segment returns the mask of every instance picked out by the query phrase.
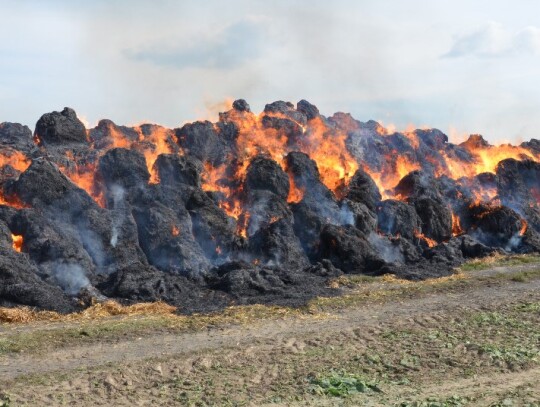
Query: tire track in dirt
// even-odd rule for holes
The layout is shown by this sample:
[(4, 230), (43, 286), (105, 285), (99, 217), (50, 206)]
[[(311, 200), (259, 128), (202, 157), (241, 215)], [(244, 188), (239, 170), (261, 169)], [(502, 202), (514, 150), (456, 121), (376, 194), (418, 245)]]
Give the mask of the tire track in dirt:
[[(213, 328), (202, 332), (174, 334), (161, 333), (130, 340), (109, 343), (87, 344), (53, 350), (43, 355), (11, 354), (0, 357), (0, 381), (10, 381), (24, 375), (49, 373), (58, 371), (67, 372), (77, 369), (103, 365), (109, 363), (120, 364), (148, 359), (191, 354), (199, 352), (224, 348), (228, 349), (253, 347), (270, 349), (278, 346), (303, 347), (301, 337), (324, 338), (329, 332), (333, 335), (341, 334), (362, 338), (369, 342), (371, 335), (378, 332), (387, 324), (408, 321), (421, 325), (430, 321), (442, 321), (448, 313), (457, 313), (461, 310), (475, 310), (527, 299), (534, 301), (540, 299), (540, 280), (533, 280), (526, 283), (508, 281), (498, 282), (496, 288), (488, 285), (466, 287), (460, 292), (451, 291), (422, 294), (417, 298), (403, 299), (390, 299), (381, 304), (371, 303), (343, 310), (325, 319), (315, 318), (290, 318), (279, 320), (262, 321), (246, 326), (231, 326), (223, 328)], [(512, 267), (508, 272), (535, 267), (538, 265)], [(502, 268), (496, 268), (491, 272), (501, 272)]]

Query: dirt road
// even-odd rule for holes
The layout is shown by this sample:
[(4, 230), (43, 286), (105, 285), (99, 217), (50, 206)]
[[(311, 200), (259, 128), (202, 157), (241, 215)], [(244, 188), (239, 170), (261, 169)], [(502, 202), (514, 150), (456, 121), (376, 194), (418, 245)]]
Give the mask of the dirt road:
[[(1, 327), (0, 340), (16, 335), (23, 340), (28, 333), (42, 332), (42, 347), (17, 353), (7, 351), (0, 355), (0, 385), (6, 405), (359, 405), (424, 405), (430, 397), (435, 397), (434, 406), (515, 404), (508, 405), (538, 405), (540, 398), (539, 342), (540, 338), (540, 292), (539, 263), (474, 272), (474, 277), (440, 287), (435, 284), (422, 290), (400, 290), (399, 294), (316, 312), (299, 317), (271, 318), (240, 325), (219, 326), (195, 332), (160, 330), (154, 333), (146, 331), (139, 336), (119, 332), (101, 341), (64, 343), (60, 348), (46, 344), (49, 333), (74, 328), (74, 324), (38, 324)], [(360, 290), (389, 290), (385, 285), (377, 283)], [(525, 280), (522, 274), (531, 273)]]

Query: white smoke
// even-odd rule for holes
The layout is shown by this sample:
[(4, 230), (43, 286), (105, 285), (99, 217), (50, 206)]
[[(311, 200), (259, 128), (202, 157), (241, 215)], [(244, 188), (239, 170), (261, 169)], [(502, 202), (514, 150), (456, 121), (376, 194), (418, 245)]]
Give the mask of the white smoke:
[(475, 239), (488, 246), (492, 246), (499, 247), (508, 252), (512, 252), (519, 248), (523, 238), (519, 231), (513, 234), (506, 242), (504, 245), (505, 236), (501, 233), (491, 234), (486, 233), (480, 229), (476, 229), (476, 230), (469, 232), (469, 235)]
[[(113, 185), (110, 189), (111, 194), (113, 199), (113, 210), (118, 210), (124, 208), (125, 189), (118, 185)], [(115, 216), (113, 214), (112, 225), (112, 230), (110, 243), (112, 247), (115, 247), (118, 242), (119, 234), (119, 229), (124, 222), (124, 218), (123, 211), (119, 211), (120, 213)]]
[(405, 260), (401, 252), (398, 247), (394, 246), (388, 239), (377, 234), (378, 233), (371, 232), (368, 239), (372, 246), (377, 252), (386, 262), (404, 264)]
[(52, 272), (51, 274), (55, 282), (69, 295), (77, 295), (82, 288), (90, 286), (90, 282), (85, 273), (82, 267), (77, 264), (69, 263), (59, 263), (52, 267)]
[(260, 194), (256, 201), (249, 206), (249, 210), (250, 216), (247, 231), (247, 235), (250, 237), (254, 235), (262, 226), (268, 222), (268, 214), (267, 216), (269, 201), (269, 196)]
[(105, 264), (105, 258), (102, 241), (97, 233), (95, 232), (79, 226), (79, 230), (78, 230), (81, 242), (84, 248), (88, 253), (92, 259), (96, 266), (101, 267)]
[(504, 249), (506, 251), (512, 252), (520, 246), (522, 240), (522, 236), (520, 232), (516, 232), (508, 241)]
[(343, 203), (340, 208), (339, 216), (339, 220), (341, 225), (353, 225), (355, 224), (355, 220), (353, 211), (352, 211), (347, 202), (343, 202)]

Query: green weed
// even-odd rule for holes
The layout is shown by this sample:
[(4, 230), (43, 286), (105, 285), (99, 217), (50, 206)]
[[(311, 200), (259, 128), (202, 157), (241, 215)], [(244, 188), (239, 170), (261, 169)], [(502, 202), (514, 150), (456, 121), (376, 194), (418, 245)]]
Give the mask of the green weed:
[(516, 310), (522, 312), (540, 312), (540, 302), (532, 302), (534, 303), (530, 303), (520, 304), (515, 307)]
[(520, 346), (510, 347), (505, 347), (488, 344), (480, 346), (480, 352), (488, 355), (491, 359), (496, 360), (502, 360), (506, 362), (516, 362), (533, 361), (537, 358), (539, 354), (539, 350), (533, 348), (531, 349)]
[(369, 381), (362, 377), (357, 375), (344, 372), (333, 371), (329, 374), (324, 376), (312, 377), (310, 380), (310, 388), (311, 392), (321, 395), (326, 395), (336, 397), (346, 397), (354, 394), (374, 392), (378, 393), (382, 392), (376, 383)]

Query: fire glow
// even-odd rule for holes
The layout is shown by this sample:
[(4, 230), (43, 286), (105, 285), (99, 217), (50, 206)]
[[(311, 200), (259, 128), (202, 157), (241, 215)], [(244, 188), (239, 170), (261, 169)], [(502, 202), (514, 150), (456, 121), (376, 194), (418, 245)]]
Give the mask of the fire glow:
[(452, 235), (454, 236), (458, 236), (464, 233), (464, 232), (461, 226), (461, 222), (459, 216), (452, 212)]
[[(12, 267), (22, 266), (19, 274), (34, 285), (37, 293), (42, 280), (22, 274), (50, 275), (47, 284), (57, 284), (57, 294), (38, 306), (49, 309), (63, 309), (69, 301), (61, 295), (83, 298), (86, 294), (139, 301), (161, 297), (188, 311), (220, 308), (228, 304), (286, 300), (294, 304), (326, 291), (328, 279), (346, 273), (377, 275), (389, 273), (401, 278), (418, 279), (446, 276), (467, 259), (484, 257), (497, 252), (518, 253), (540, 253), (540, 140), (533, 139), (518, 145), (493, 146), (476, 134), (460, 144), (452, 144), (440, 130), (426, 128), (397, 132), (373, 121), (361, 122), (344, 113), (323, 117), (315, 106), (303, 100), (296, 104), (280, 101), (266, 105), (262, 113), (253, 113), (245, 100), (235, 100), (232, 109), (219, 114), (219, 120), (187, 123), (173, 130), (149, 123), (127, 127), (103, 119), (93, 129), (86, 129), (72, 109), (44, 114), (37, 122), (34, 138), (28, 126), (0, 122), (0, 226), (8, 233), (3, 244)], [(24, 306), (26, 298), (16, 298)]]
[[(202, 190), (210, 192), (219, 192), (223, 198), (218, 205), (230, 216), (239, 222), (238, 233), (245, 237), (249, 214), (244, 209), (241, 202), (241, 190), (237, 185), (242, 185), (248, 165), (255, 156), (263, 154), (274, 160), (286, 171), (284, 158), (290, 151), (302, 151), (316, 162), (321, 180), (339, 199), (352, 176), (359, 167), (363, 168), (375, 182), (384, 199), (405, 199), (398, 194), (394, 193), (393, 189), (403, 177), (412, 171), (424, 169), (411, 155), (404, 155), (398, 150), (388, 151), (378, 169), (355, 159), (348, 150), (346, 143), (350, 128), (335, 126), (321, 116), (316, 116), (306, 123), (298, 121), (279, 111), (268, 111), (258, 114), (233, 109), (222, 116), (223, 123), (232, 122), (239, 130), (234, 142), (237, 156), (227, 158), (237, 163), (232, 175), (229, 167), (225, 164), (215, 166), (205, 161), (202, 176)], [(435, 174), (447, 176), (455, 180), (473, 177), (481, 173), (494, 172), (498, 163), (507, 158), (539, 160), (532, 152), (522, 147), (509, 145), (490, 146), (479, 136), (473, 136), (462, 145), (471, 156), (471, 160), (467, 162), (451, 156), (445, 151), (440, 151), (441, 161), (433, 160)], [(110, 139), (108, 147), (99, 150), (100, 155), (112, 148), (124, 148), (137, 149), (143, 153), (150, 176), (149, 184), (159, 183), (159, 177), (153, 165), (160, 154), (171, 153), (170, 130), (156, 125), (145, 131), (141, 124), (128, 129), (134, 134), (130, 137), (118, 127), (109, 122), (104, 125)], [(95, 178), (96, 170), (95, 164), (88, 163), (70, 168), (60, 167), (71, 181), (91, 195), (101, 207), (105, 207), (103, 192)], [(10, 166), (19, 172), (24, 172), (31, 162), (25, 155), (17, 151), (0, 154), (0, 167)], [(491, 201), (496, 197), (496, 190), (478, 186), (473, 192), (476, 203)], [(290, 189), (287, 202), (298, 203), (303, 199), (304, 191), (295, 185), (293, 177), (289, 174)], [(410, 125), (402, 134), (413, 150), (419, 149), (421, 139)], [(269, 125), (273, 120), (286, 122), (296, 127), (299, 136), (292, 143), (288, 128)], [(393, 137), (396, 133), (394, 126), (389, 125), (387, 129), (377, 124), (376, 131), (381, 138)], [(458, 215), (452, 214), (453, 236), (463, 233)], [(16, 203), (0, 196), (0, 204), (18, 207)], [(42, 144), (37, 134), (33, 141)], [(179, 148), (177, 154), (184, 154)], [(68, 157), (72, 152), (66, 151)]]
[[(237, 198), (240, 191), (236, 190), (228, 185), (241, 185), (246, 173), (247, 167), (253, 158), (261, 154), (269, 156), (286, 170), (284, 158), (290, 151), (302, 151), (311, 157), (317, 164), (322, 182), (338, 196), (358, 167), (357, 163), (347, 150), (345, 143), (347, 135), (343, 132), (331, 131), (319, 116), (305, 124), (297, 122), (279, 112), (269, 112), (257, 115), (247, 111), (233, 111), (228, 112), (227, 120), (235, 124), (239, 130), (236, 140), (236, 149), (238, 156), (229, 158), (239, 162), (234, 175), (234, 183), (227, 179), (226, 165), (214, 166), (205, 162), (203, 178), (203, 190), (222, 192), (226, 202), (220, 205), (230, 217), (237, 219), (242, 211)], [(292, 143), (284, 132), (273, 127), (269, 127), (267, 123), (270, 119), (286, 120), (296, 126), (301, 136), (297, 143)], [(293, 179), (289, 176), (290, 184), (288, 203), (294, 203), (301, 202), (304, 192), (296, 186)]]
[[(237, 191), (226, 185), (241, 185), (244, 178), (247, 166), (251, 159), (259, 154), (266, 154), (281, 165), (286, 170), (283, 159), (287, 153), (295, 149), (309, 155), (316, 163), (319, 169), (321, 180), (339, 199), (343, 190), (356, 170), (360, 166), (368, 173), (375, 182), (384, 199), (393, 199), (404, 200), (402, 196), (393, 192), (393, 188), (398, 184), (401, 179), (412, 171), (424, 169), (412, 156), (404, 155), (398, 150), (388, 153), (380, 168), (373, 168), (364, 162), (356, 162), (347, 149), (346, 143), (347, 132), (333, 127), (318, 116), (305, 125), (292, 121), (301, 128), (302, 138), (297, 144), (291, 145), (290, 139), (285, 132), (263, 126), (264, 117), (292, 120), (281, 113), (268, 113), (256, 115), (249, 112), (238, 112), (234, 110), (227, 116), (239, 129), (239, 135), (236, 141), (239, 157), (233, 157), (242, 163), (235, 173), (233, 182), (227, 177), (225, 165), (214, 167), (206, 162), (203, 178), (203, 189), (207, 191), (218, 191), (224, 194), (224, 202), (221, 206), (229, 216), (238, 219), (243, 209), (239, 203)], [(482, 173), (494, 173), (498, 163), (507, 158), (539, 160), (531, 151), (521, 147), (508, 145), (495, 146), (470, 143), (463, 143), (463, 148), (472, 156), (469, 162), (450, 157), (445, 151), (440, 151), (440, 162), (435, 158), (431, 159), (436, 176), (443, 175), (458, 181), (464, 177), (471, 178)], [(478, 185), (472, 192), (477, 203), (494, 201), (496, 195), (496, 189)], [(302, 200), (304, 192), (295, 185), (293, 177), (289, 176), (290, 188), (287, 202), (296, 204)], [(415, 131), (410, 126), (403, 134), (413, 149), (419, 149), (420, 141)], [(452, 219), (453, 236), (457, 236), (463, 233), (458, 215), (453, 214)], [(388, 137), (394, 133), (378, 125), (376, 130), (380, 137)]]
[(20, 252), (22, 251), (23, 241), (23, 236), (21, 235), (17, 235), (13, 234), (11, 235), (12, 239), (12, 243), (13, 242), (12, 246), (15, 251)]
[(428, 246), (429, 247), (431, 248), (437, 245), (438, 244), (435, 240), (428, 237), (424, 235), (424, 234), (417, 230), (414, 231), (414, 236), (420, 240), (424, 241)]

